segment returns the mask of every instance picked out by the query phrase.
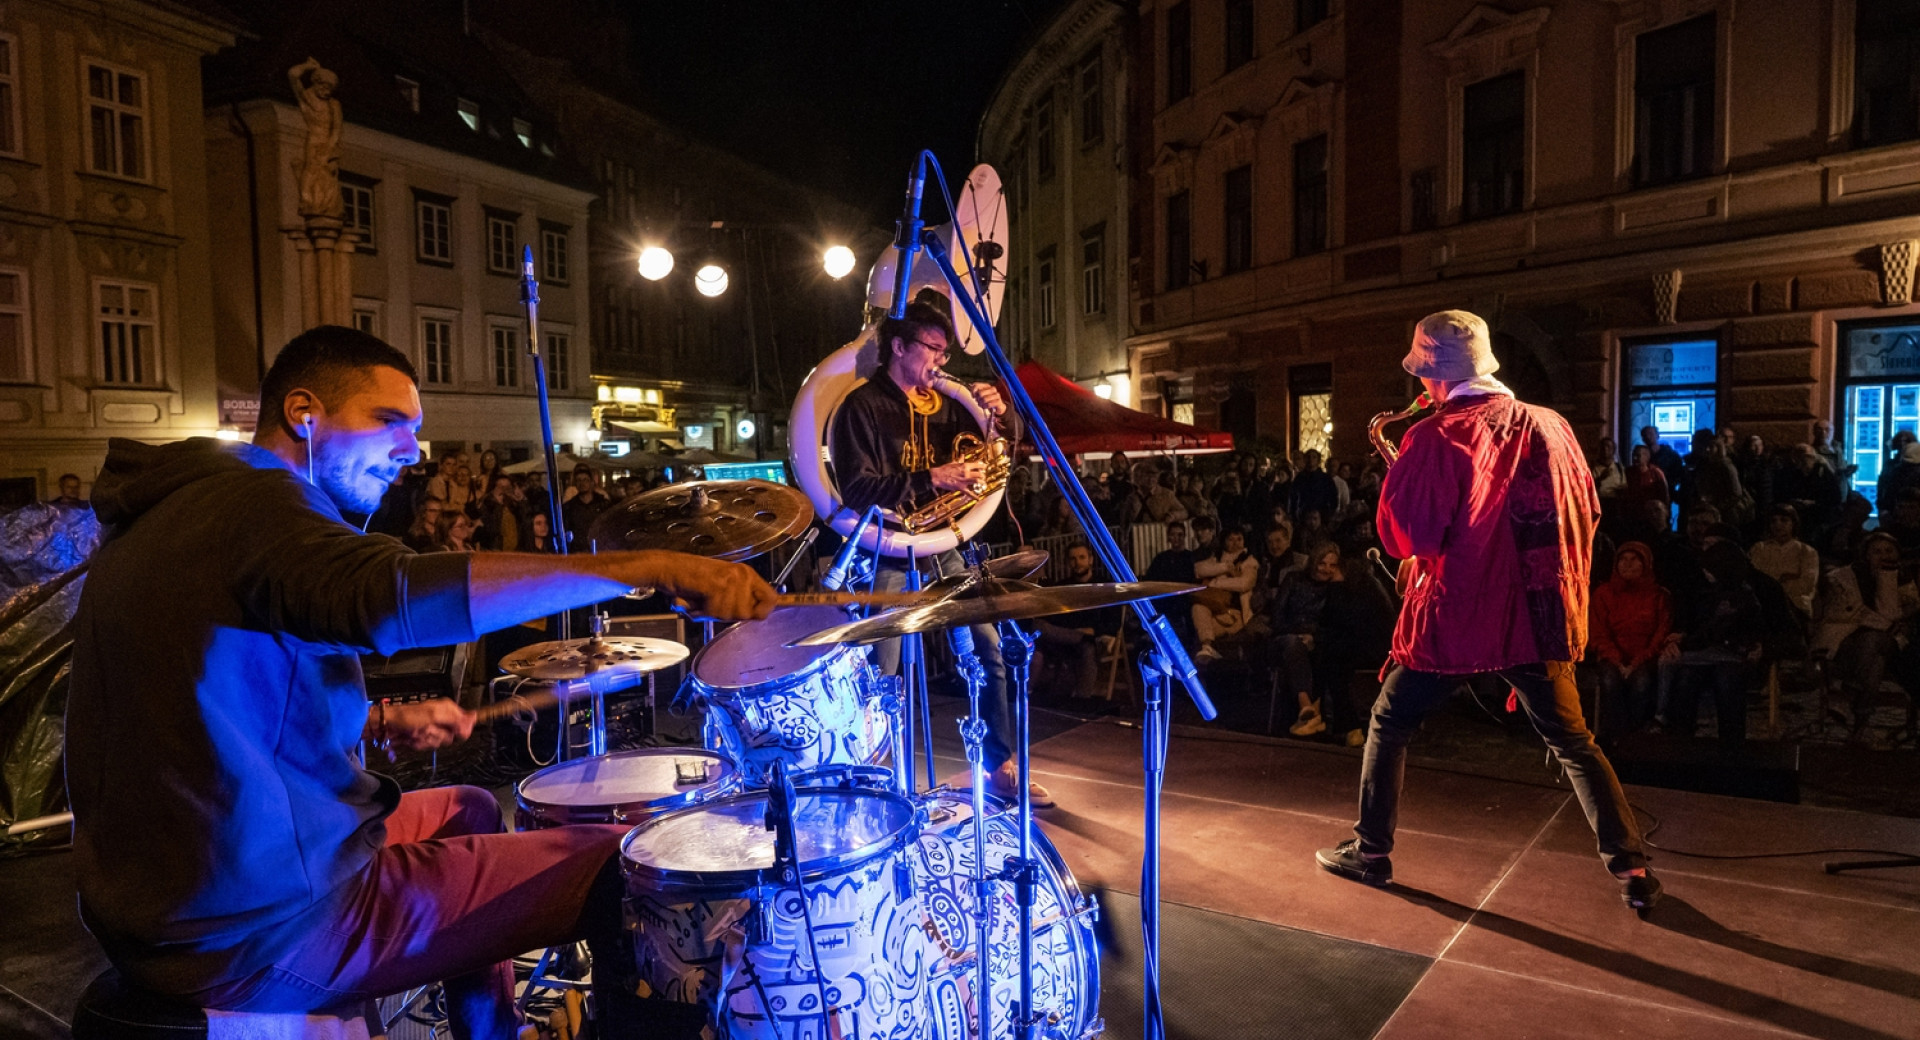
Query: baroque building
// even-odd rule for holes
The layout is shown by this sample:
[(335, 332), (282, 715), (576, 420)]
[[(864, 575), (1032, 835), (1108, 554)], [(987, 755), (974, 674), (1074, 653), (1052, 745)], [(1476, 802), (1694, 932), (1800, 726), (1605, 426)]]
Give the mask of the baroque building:
[(107, 0), (89, 3), (17, 0), (0, 7), (0, 509), (47, 497), (60, 476), (71, 471), (89, 486), (104, 459), (110, 436), (165, 440), (213, 433), (217, 424), (214, 361), (206, 330), (212, 325), (207, 180), (201, 136), (201, 58), (233, 43), (234, 29), (225, 15), (190, 4)]
[(1490, 320), (1505, 380), (1525, 399), (1559, 408), (1585, 440), (1654, 426), (1671, 442), (1698, 428), (1730, 427), (1778, 445), (1805, 440), (1814, 419), (1831, 419), (1868, 495), (1889, 433), (1920, 427), (1920, 312), (1911, 295), (1920, 195), (1920, 120), (1915, 112), (1920, 8), (1893, 0), (1575, 0), (1531, 4), (1376, 0), (1140, 0), (1131, 83), (1152, 156), (1134, 182), (1132, 370), (1142, 405), (1298, 449), (1328, 444), (1336, 456), (1361, 457), (1367, 416), (1406, 405), (1417, 388), (1397, 368), (1415, 320), (1432, 310), (1465, 306)]

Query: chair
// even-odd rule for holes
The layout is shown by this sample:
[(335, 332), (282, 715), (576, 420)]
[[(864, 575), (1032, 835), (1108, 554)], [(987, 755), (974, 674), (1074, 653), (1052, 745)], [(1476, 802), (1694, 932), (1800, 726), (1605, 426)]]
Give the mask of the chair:
[(72, 1033), (74, 1040), (313, 1040), (369, 1040), (370, 1032), (363, 1008), (358, 1006), (333, 1013), (246, 1013), (203, 1010), (195, 1005), (140, 989), (111, 968), (94, 979), (80, 997), (73, 1014)]
[[(1875, 706), (1883, 704), (1904, 704), (1906, 711), (1905, 724), (1894, 732), (1899, 736), (1896, 741), (1920, 746), (1920, 700), (1893, 679), (1883, 679), (1878, 689), (1865, 698), (1865, 709), (1870, 713)], [(1828, 722), (1841, 719), (1834, 705), (1836, 700), (1843, 700), (1851, 708), (1854, 699), (1850, 696), (1836, 697), (1837, 682), (1832, 675), (1830, 655), (1824, 649), (1811, 652), (1809, 660), (1814, 669), (1819, 699), (1817, 716), (1813, 731), (1824, 735)]]

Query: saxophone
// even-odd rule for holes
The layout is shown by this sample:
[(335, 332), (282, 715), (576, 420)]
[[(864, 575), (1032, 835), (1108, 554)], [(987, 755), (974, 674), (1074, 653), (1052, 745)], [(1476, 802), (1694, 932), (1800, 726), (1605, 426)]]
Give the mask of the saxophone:
[[(951, 462), (978, 463), (985, 467), (985, 476), (966, 488), (944, 492), (931, 502), (902, 518), (901, 523), (910, 534), (917, 534), (954, 524), (959, 517), (988, 495), (1004, 488), (1011, 471), (1012, 451), (995, 417), (989, 421), (982, 436), (964, 432), (956, 435), (953, 441)], [(942, 371), (935, 374), (934, 379), (948, 394), (964, 393), (974, 400), (983, 413), (991, 414), (969, 385)]]
[(1385, 427), (1390, 424), (1412, 418), (1433, 405), (1432, 397), (1423, 390), (1405, 409), (1378, 413), (1368, 423), (1368, 436), (1387, 466), (1391, 467), (1399, 455), (1399, 448), (1385, 432)]

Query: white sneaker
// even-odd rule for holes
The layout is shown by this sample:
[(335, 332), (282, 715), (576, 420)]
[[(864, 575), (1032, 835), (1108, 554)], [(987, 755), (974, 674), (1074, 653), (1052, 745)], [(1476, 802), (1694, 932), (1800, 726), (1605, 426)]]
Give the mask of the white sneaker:
[(1210, 644), (1202, 644), (1194, 656), (1199, 660), (1216, 660), (1220, 659), (1222, 655)]

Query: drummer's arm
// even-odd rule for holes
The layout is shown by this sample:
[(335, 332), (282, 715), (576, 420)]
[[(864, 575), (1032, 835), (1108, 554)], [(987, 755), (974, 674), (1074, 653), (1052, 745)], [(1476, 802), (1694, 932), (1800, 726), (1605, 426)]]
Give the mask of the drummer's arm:
[(748, 566), (666, 551), (633, 551), (567, 556), (524, 553), (472, 553), (468, 577), (469, 609), (475, 631), (488, 632), (616, 597), (638, 587), (652, 587), (684, 601), (700, 616), (726, 620), (762, 618), (772, 611), (778, 594)]

